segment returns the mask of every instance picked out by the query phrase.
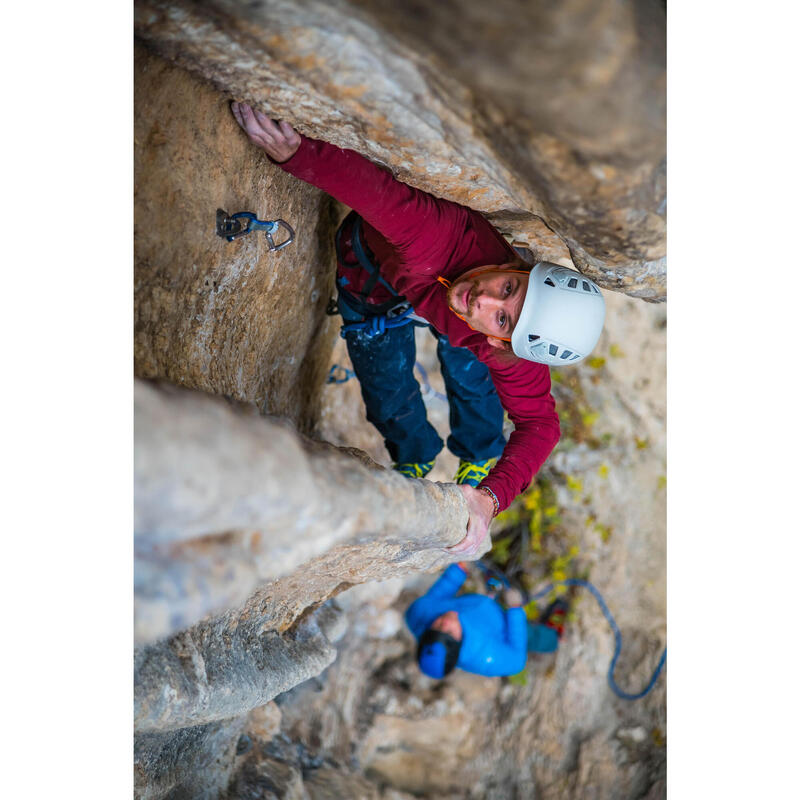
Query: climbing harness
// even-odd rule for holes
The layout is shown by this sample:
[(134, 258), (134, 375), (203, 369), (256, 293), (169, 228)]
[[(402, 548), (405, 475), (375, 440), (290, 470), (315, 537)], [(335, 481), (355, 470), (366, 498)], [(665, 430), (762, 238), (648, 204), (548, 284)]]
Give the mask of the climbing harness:
[[(230, 242), (240, 238), (255, 230), (264, 230), (270, 251), (279, 251), (293, 242), (295, 233), (291, 226), (282, 219), (272, 220), (259, 220), (253, 212), (240, 212), (230, 215), (222, 209), (218, 209), (216, 213), (216, 234)], [(276, 245), (273, 237), (282, 226), (289, 236), (282, 242)]]
[(345, 338), (346, 333), (352, 331), (361, 331), (368, 337), (379, 336), (387, 330), (403, 326), (414, 321), (411, 317), (414, 311), (410, 304), (406, 303), (394, 307), (384, 314), (373, 316), (367, 316), (363, 321), (343, 324), (340, 331), (341, 338)]
[(355, 376), (355, 373), (351, 370), (338, 364), (333, 364), (329, 372), (326, 382), (328, 384), (338, 384), (347, 382), (351, 378)]
[[(618, 687), (614, 678), (614, 672), (622, 647), (622, 635), (600, 592), (588, 581), (580, 579), (565, 579), (551, 583), (541, 590), (532, 595), (522, 590), (526, 603), (546, 596), (557, 585), (582, 587), (588, 589), (596, 600), (614, 635), (615, 645), (614, 653), (607, 674), (607, 680), (612, 691), (620, 698), (626, 700), (634, 700), (644, 697), (653, 687), (666, 661), (666, 646), (663, 652), (650, 680), (641, 692), (634, 694), (628, 693)], [(494, 591), (498, 591), (500, 587), (511, 588), (511, 584), (505, 576), (495, 568), (490, 566), (481, 560), (475, 563), (484, 574), (486, 585)]]
[[(363, 219), (352, 211), (342, 223), (336, 233), (335, 246), (338, 263), (345, 269), (362, 269), (369, 275), (361, 291), (355, 293), (346, 288), (352, 282), (344, 275), (337, 277), (336, 284), (339, 291), (339, 301), (331, 299), (326, 310), (327, 315), (335, 315), (344, 311), (349, 317), (361, 319), (346, 319), (340, 330), (342, 339), (349, 332), (361, 332), (368, 337), (380, 336), (387, 330), (407, 325), (413, 322), (427, 324), (415, 315), (412, 305), (390, 285), (380, 274), (380, 270), (362, 237)], [(368, 303), (367, 299), (379, 282), (392, 294), (392, 300), (379, 304)], [(351, 230), (350, 240), (353, 253), (358, 262), (352, 265), (345, 260), (342, 250), (342, 234), (349, 226)]]

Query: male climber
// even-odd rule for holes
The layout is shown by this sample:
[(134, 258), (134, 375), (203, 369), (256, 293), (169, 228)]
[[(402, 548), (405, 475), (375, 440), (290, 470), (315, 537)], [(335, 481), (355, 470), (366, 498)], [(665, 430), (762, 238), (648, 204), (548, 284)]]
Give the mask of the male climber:
[[(443, 444), (427, 420), (419, 386), (413, 375), (415, 357), (413, 326), (400, 324), (413, 314), (428, 323), (439, 339), (438, 350), (451, 408), (451, 431), (447, 446), (462, 460), (456, 477), (470, 513), (465, 538), (449, 550), (467, 557), (478, 553), (493, 517), (527, 487), (559, 439), (559, 423), (551, 395), (548, 365), (575, 364), (591, 352), (599, 337), (604, 319), (604, 302), (596, 285), (577, 272), (545, 261), (529, 268), (494, 227), (478, 212), (409, 186), (357, 153), (300, 135), (285, 121), (276, 122), (245, 104), (233, 102), (231, 111), (250, 139), (287, 172), (323, 190), (353, 209), (337, 233), (339, 309), (345, 322), (345, 338), (366, 406), (368, 418), (379, 429), (397, 469), (411, 477), (424, 477)], [(503, 407), (516, 428), (506, 443), (502, 434)]]
[(505, 593), (506, 610), (493, 598), (479, 594), (456, 595), (468, 576), (464, 564), (451, 564), (425, 594), (412, 603), (405, 615), (407, 625), (418, 641), (417, 659), (421, 671), (430, 677), (440, 679), (457, 667), (469, 672), (491, 677), (517, 674), (524, 669), (529, 652), (549, 653), (557, 649), (568, 607), (567, 601), (559, 598), (550, 605), (537, 624), (528, 623), (522, 606), (522, 596), (518, 590), (508, 588)]

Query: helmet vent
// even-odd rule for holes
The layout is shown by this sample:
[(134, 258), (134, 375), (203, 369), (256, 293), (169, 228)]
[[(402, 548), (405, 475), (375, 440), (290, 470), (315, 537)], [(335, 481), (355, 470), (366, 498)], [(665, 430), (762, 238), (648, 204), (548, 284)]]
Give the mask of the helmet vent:
[(589, 283), (585, 281), (582, 281), (582, 286), (583, 290), (587, 292), (591, 292), (591, 289)]
[(576, 288), (577, 286), (577, 279), (573, 278), (569, 280), (568, 285), (569, 288)]
[(528, 337), (528, 341), (531, 342), (538, 340), (541, 337), (538, 335), (529, 334)]
[(549, 277), (545, 278), (544, 283), (552, 287), (555, 287), (555, 285), (551, 278), (548, 276)]
[(568, 350), (564, 350), (560, 357), (563, 361), (563, 359), (567, 359), (571, 354), (572, 356), (572, 351)]
[(557, 354), (558, 350), (558, 346), (554, 344), (550, 344), (549, 347), (549, 354), (554, 356)]

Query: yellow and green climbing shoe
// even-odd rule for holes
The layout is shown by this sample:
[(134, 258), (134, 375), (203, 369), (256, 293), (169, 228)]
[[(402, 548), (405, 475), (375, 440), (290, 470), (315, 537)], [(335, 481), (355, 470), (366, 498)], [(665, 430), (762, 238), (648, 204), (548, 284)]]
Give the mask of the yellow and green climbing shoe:
[(410, 478), (424, 478), (433, 468), (435, 461), (428, 462), (416, 462), (393, 464), (393, 469)]
[(460, 460), (459, 466), (454, 477), (455, 484), (466, 484), (475, 487), (487, 476), (489, 471), (497, 462), (499, 458), (491, 458), (483, 461), (475, 462)]

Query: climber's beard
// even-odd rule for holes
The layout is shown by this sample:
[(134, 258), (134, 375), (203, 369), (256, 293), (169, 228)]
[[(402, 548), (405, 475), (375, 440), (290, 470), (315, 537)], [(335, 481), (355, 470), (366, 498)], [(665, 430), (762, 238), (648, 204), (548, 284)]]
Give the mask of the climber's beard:
[(492, 321), (487, 315), (484, 307), (479, 314), (475, 307), (477, 299), (482, 296), (500, 297), (504, 285), (508, 282), (514, 290), (521, 290), (512, 306), (516, 311), (515, 318), (518, 318), (530, 274), (530, 270), (518, 268), (523, 264), (516, 262), (501, 265), (481, 266), (468, 271), (450, 282), (440, 276), (438, 280), (447, 286), (447, 301), (449, 309), (472, 329), (489, 337), (509, 340), (501, 332), (492, 328)]
[(448, 289), (447, 300), (450, 310), (462, 319), (466, 321), (470, 313), (470, 302), (474, 302), (474, 290), (476, 287), (476, 283), (469, 279), (462, 279), (453, 282)]
[(470, 270), (448, 283), (447, 300), (450, 310), (469, 325), (473, 327), (471, 323), (472, 309), (481, 282), (478, 278), (489, 273), (497, 273), (505, 271), (511, 265), (491, 265), (477, 267)]

